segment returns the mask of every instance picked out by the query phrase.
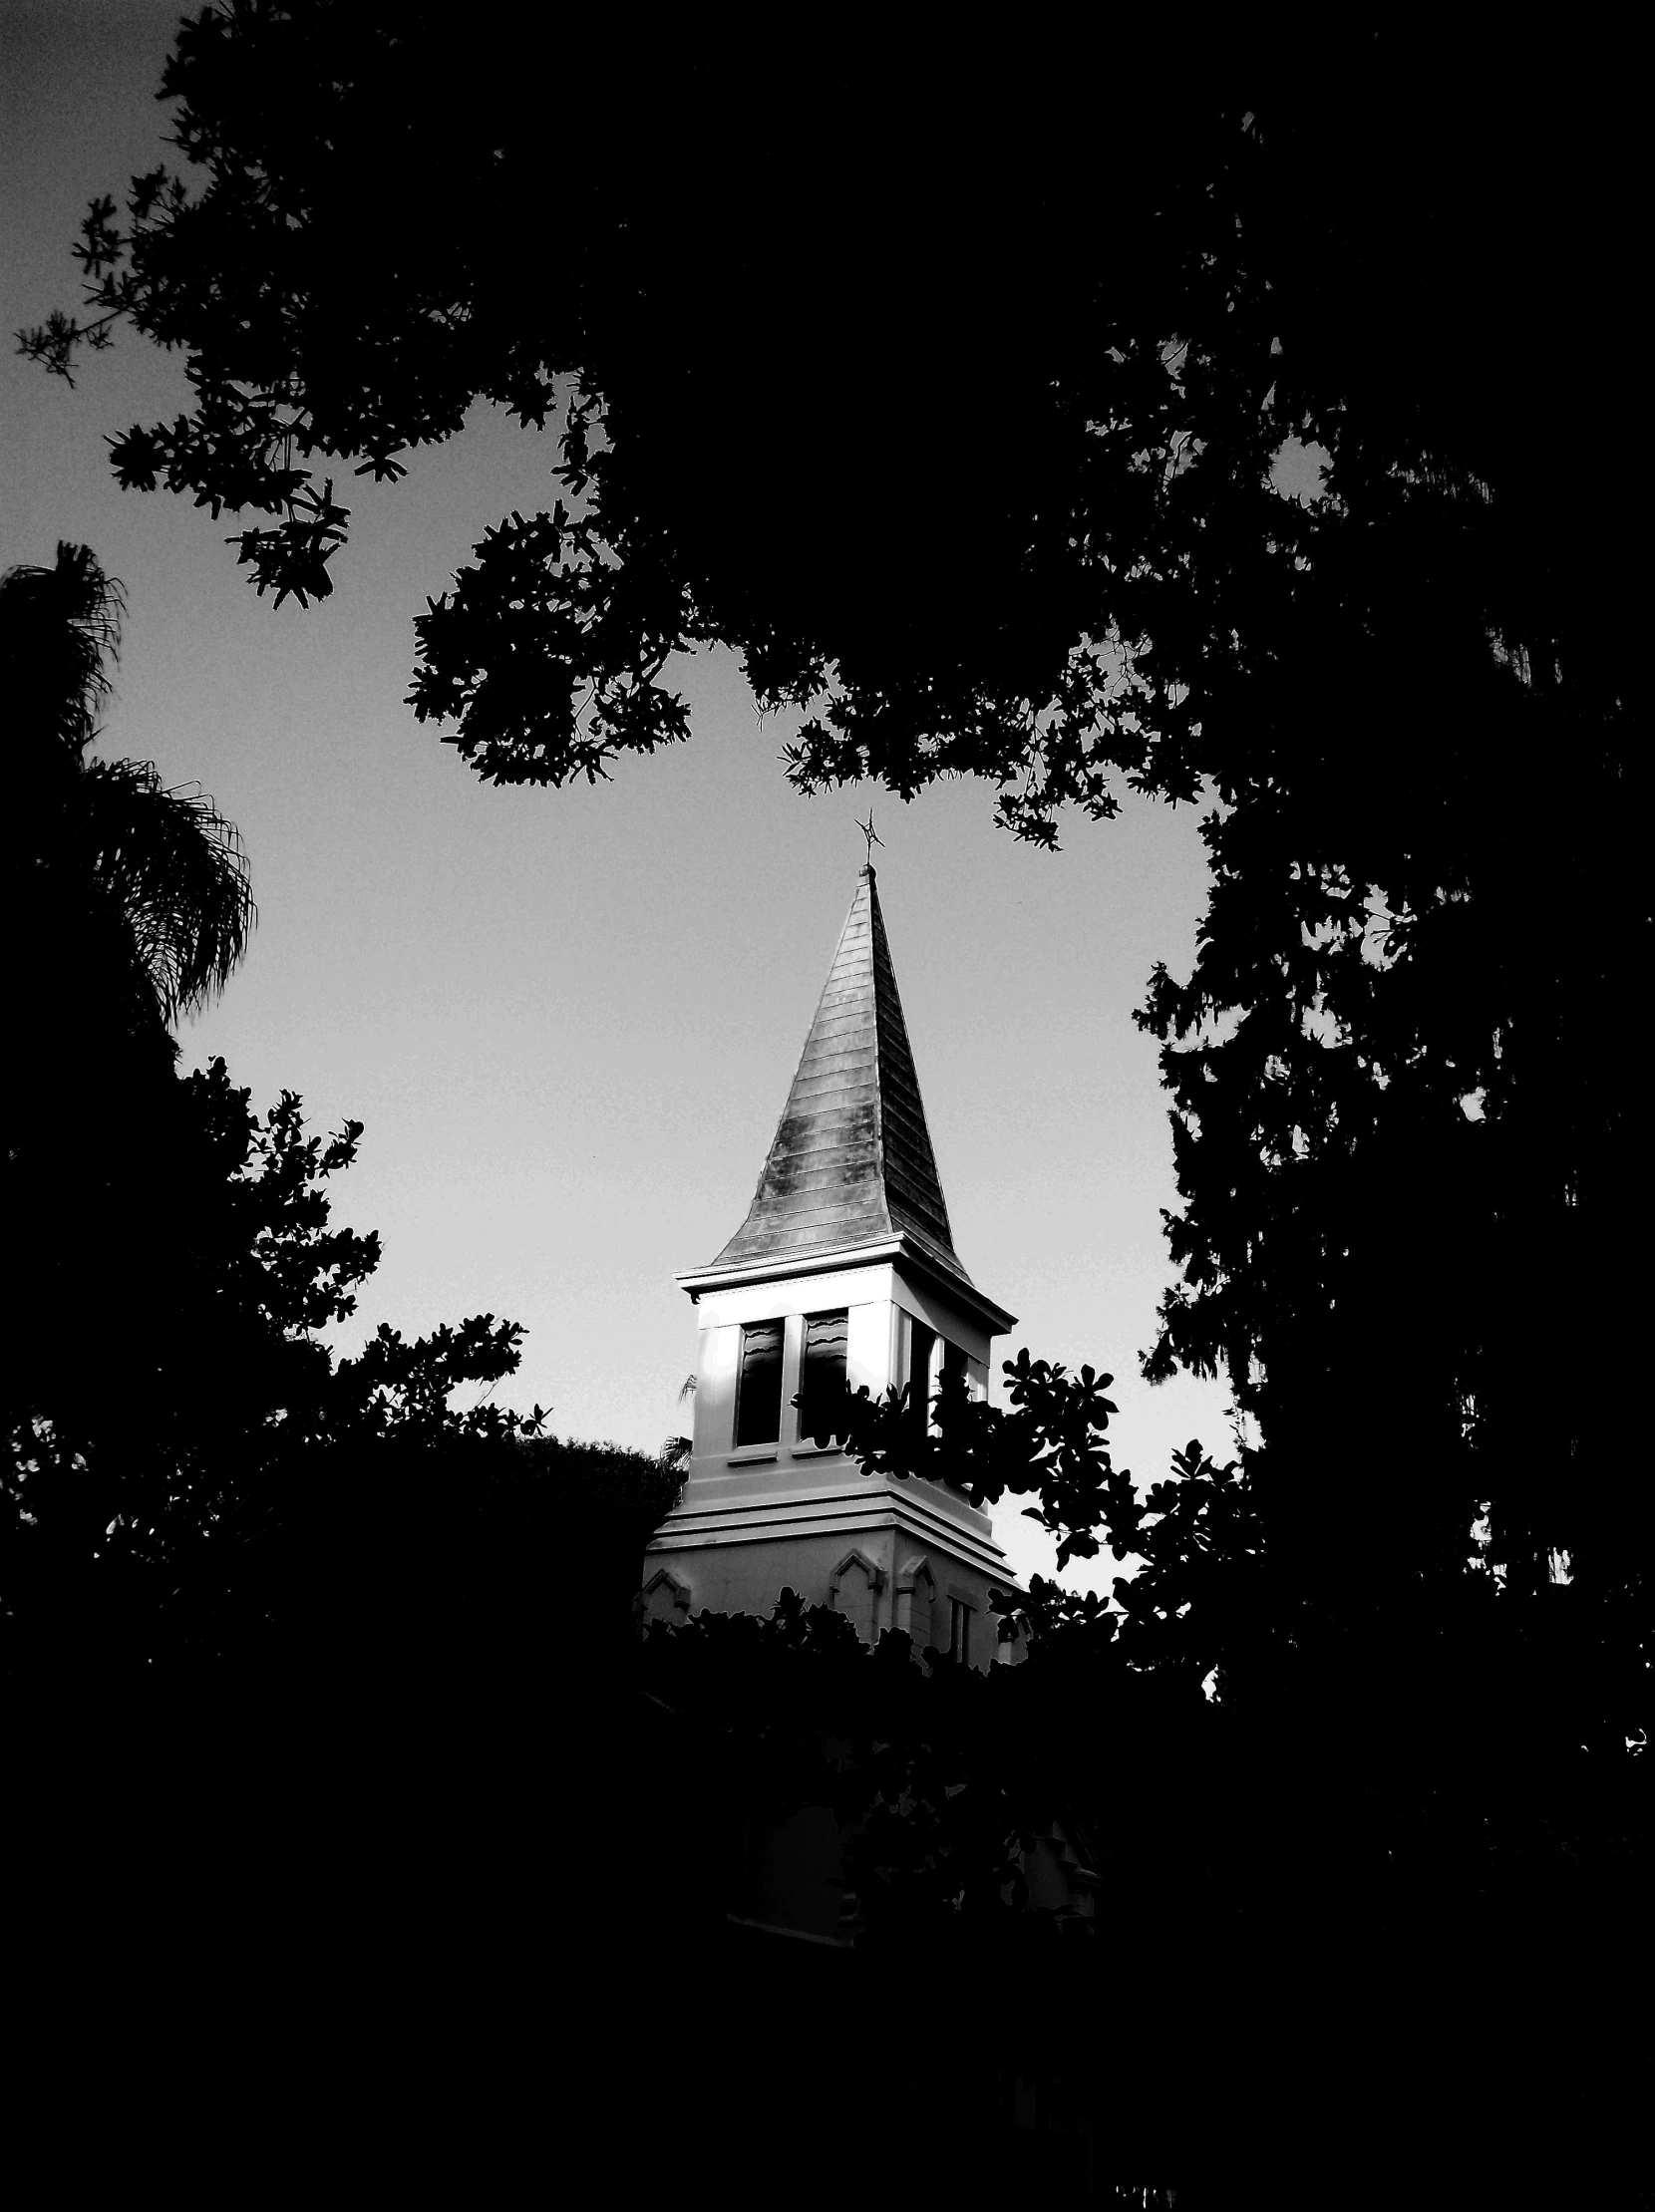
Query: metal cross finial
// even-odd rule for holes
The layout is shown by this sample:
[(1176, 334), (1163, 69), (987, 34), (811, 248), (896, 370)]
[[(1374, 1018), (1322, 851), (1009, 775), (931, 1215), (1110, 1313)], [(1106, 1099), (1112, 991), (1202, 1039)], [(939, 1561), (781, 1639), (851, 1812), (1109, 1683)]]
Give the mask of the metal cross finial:
[(857, 820), (857, 826), (866, 839), (866, 864), (871, 866), (871, 853), (873, 845), (878, 844), (882, 846), (883, 841), (878, 836), (873, 827), (873, 811), (870, 803), (869, 814), (865, 823)]

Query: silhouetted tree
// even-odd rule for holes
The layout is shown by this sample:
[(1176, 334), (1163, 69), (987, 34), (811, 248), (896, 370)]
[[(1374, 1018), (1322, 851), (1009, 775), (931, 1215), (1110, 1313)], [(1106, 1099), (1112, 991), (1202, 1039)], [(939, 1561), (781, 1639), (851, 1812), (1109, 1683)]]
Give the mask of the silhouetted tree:
[(0, 577), (0, 683), (10, 709), (12, 796), (5, 827), (4, 914), (14, 965), (18, 1071), (4, 1092), (4, 1202), (19, 1282), (4, 1394), (8, 1435), (14, 1442), (35, 1421), (124, 1408), (141, 1455), (143, 1413), (183, 1273), (179, 1229), (194, 1203), (170, 1023), (219, 989), (244, 953), (254, 913), (237, 832), (198, 791), (166, 789), (150, 764), (91, 758), (119, 640), (122, 593), (88, 548), (62, 543), (52, 568), (16, 566)]
[(6, 1201), (20, 1285), (5, 1374), (0, 1666), (32, 1698), (161, 1672), (203, 1679), (224, 1668), (347, 1679), (366, 1663), (463, 1672), (513, 1638), (541, 1641), (560, 1575), (570, 1639), (625, 1635), (637, 1555), (682, 1480), (666, 1463), (613, 1447), (562, 1445), (489, 1400), (457, 1409), (456, 1392), (496, 1384), (516, 1369), (521, 1328), (484, 1315), (411, 1342), (384, 1325), (356, 1358), (336, 1359), (324, 1341), (379, 1262), (378, 1237), (331, 1226), (327, 1184), (355, 1158), (361, 1123), (323, 1139), (307, 1133), (296, 1096), (256, 1115), (220, 1062), (179, 1082), (170, 1022), (222, 984), (244, 949), (252, 910), (240, 840), (207, 799), (165, 790), (150, 767), (88, 760), (119, 639), (120, 592), (87, 549), (64, 545), (53, 569), (17, 568), (0, 578), (0, 670), (11, 705), (17, 806), (8, 816), (5, 894), (29, 1057), (6, 1094)]
[[(733, 1814), (773, 1824), (812, 1804), (836, 1814), (859, 1952), (895, 1986), (993, 1995), (993, 2044), (940, 2029), (906, 2062), (981, 2081), (989, 2056), (1037, 2077), (1077, 2080), (1116, 2172), (1159, 2170), (1195, 2203), (1320, 2203), (1335, 2171), (1341, 2201), (1549, 2202), (1580, 2192), (1631, 2205), (1645, 2061), (1623, 2006), (1644, 1972), (1651, 1809), (1641, 1764), (1603, 1742), (1597, 1721), (1641, 1665), (1565, 1587), (1515, 1601), (1484, 1559), (1423, 1586), (1408, 1579), (1330, 1638), (1327, 1601), (1272, 1565), (1247, 1470), (1214, 1464), (1192, 1441), (1145, 1492), (1111, 1459), (1107, 1379), (1027, 1358), (1006, 1364), (1007, 1410), (941, 1396), (927, 1436), (899, 1401), (850, 1400), (837, 1417), (857, 1456), (891, 1474), (955, 1480), (979, 1498), (1021, 1495), (1074, 1554), (1109, 1550), (1136, 1568), (1105, 1602), (1039, 1580), (1017, 1609), (1034, 1623), (1025, 1664), (976, 1673), (887, 1633), (869, 1653), (842, 1619), (786, 1595), (770, 1620), (711, 1617), (648, 1632), (644, 1681), (675, 1725), (647, 1771), (701, 1850), (714, 1901), (734, 1889)], [(1056, 1821), (1082, 1843), (1099, 1882), (1095, 1917), (1029, 1911), (1029, 1857)]]
[[(123, 1262), (146, 1286), (142, 1305), (80, 1314), (70, 1307), (37, 1320), (71, 1349), (8, 1379), (4, 1585), (9, 1668), (49, 1685), (66, 1672), (89, 1681), (173, 1660), (209, 1666), (228, 1645), (255, 1642), (269, 1602), (246, 1578), (266, 1564), (270, 1538), (303, 1498), (325, 1497), (345, 1454), (514, 1433), (516, 1419), (488, 1403), (463, 1414), (450, 1411), (450, 1395), (463, 1384), (491, 1383), (515, 1369), (520, 1328), (484, 1316), (410, 1344), (384, 1326), (355, 1360), (335, 1361), (320, 1333), (355, 1310), (355, 1290), (379, 1262), (378, 1238), (331, 1227), (324, 1183), (354, 1158), (361, 1124), (350, 1124), (326, 1143), (307, 1135), (292, 1094), (259, 1118), (218, 1062), (173, 1088), (166, 1198), (119, 1218), (148, 1230), (154, 1242)], [(107, 1291), (109, 1276), (96, 1243), (73, 1255), (87, 1284)], [(335, 1546), (317, 1515), (305, 1539), (317, 1557)], [(334, 1497), (335, 1521), (348, 1519), (349, 1494)]]
[[(1606, 74), (1583, 43), (1536, 73), (1476, 37), (1330, 29), (1308, 62), (1281, 42), (1215, 34), (1198, 61), (1158, 31), (983, 57), (886, 44), (878, 57), (692, 33), (653, 42), (628, 71), (625, 159), (602, 101), (561, 104), (549, 179), (542, 88), (501, 65), (515, 19), (460, 42), (443, 10), (289, 1), (186, 23), (164, 79), (200, 191), (159, 171), (86, 222), (90, 312), (23, 335), (26, 349), (60, 372), (122, 319), (189, 356), (194, 411), (117, 442), (118, 475), (254, 517), (235, 541), (260, 590), (320, 597), (348, 518), (322, 466), (396, 478), (410, 450), (452, 435), (480, 396), (555, 429), (563, 497), (545, 514), (505, 517), (419, 623), (414, 702), (489, 779), (556, 784), (685, 735), (671, 655), (716, 640), (739, 651), (762, 705), (808, 711), (790, 769), (804, 789), (866, 775), (907, 795), (941, 774), (987, 776), (1012, 828), (1047, 843), (1065, 804), (1107, 817), (1121, 781), (1178, 801), (1212, 790), (1213, 895), (1193, 979), (1158, 978), (1145, 1017), (1164, 1045), (1179, 1125), (1178, 1287), (1149, 1369), (1222, 1370), (1271, 1449), (1259, 1507), (1289, 1531), (1320, 1524), (1358, 1573), (1453, 1561), (1485, 1507), (1491, 1558), (1530, 1585), (1562, 1554), (1625, 1605), (1648, 1541), (1625, 1375), (1637, 1347), (1617, 1253), (1641, 1247), (1648, 1185), (1630, 1130), (1624, 1020), (1650, 952), (1640, 848), (1647, 677), (1637, 650), (1637, 453), (1608, 468), (1538, 465), (1598, 415), (1600, 364), (1582, 334), (1620, 281), (1633, 138), (1603, 116)], [(771, 163), (756, 189), (750, 120), (783, 104), (795, 146), (832, 145), (844, 158)], [(1398, 1422), (1406, 1425), (1409, 1509), (1374, 1542), (1370, 1504), (1391, 1484)], [(1281, 497), (1274, 472), (1289, 450), (1324, 458), (1319, 496)], [(1401, 1373), (1389, 1428), (1352, 1419), (1378, 1363)], [(1558, 1376), (1594, 1375), (1535, 1408), (1527, 1383), (1537, 1340)], [(832, 338), (754, 344), (754, 331), (800, 331), (820, 307)], [(1318, 1474), (1336, 1427), (1349, 1477), (1333, 1493)]]
[(24, 1006), (30, 1022), (51, 1021), (54, 1004), (99, 993), (110, 1002), (99, 1036), (106, 1053), (116, 1033), (153, 1047), (178, 1016), (195, 1010), (222, 987), (245, 952), (254, 916), (244, 856), (236, 830), (196, 790), (166, 790), (150, 764), (89, 759), (119, 648), (123, 593), (87, 547), (63, 543), (52, 569), (17, 565), (0, 576), (0, 679), (8, 700), (13, 735), (12, 939), (29, 997)]
[[(857, 1449), (993, 1496), (1026, 1494), (1072, 1558), (1109, 1543), (1144, 1562), (1111, 1606), (1037, 1588), (1031, 1665), (937, 1697), (1066, 1715), (1051, 1749), (1114, 1852), (1115, 1925), (1148, 1924), (1132, 1994), (1170, 1989), (1220, 1925), (1240, 1980), (1268, 1978), (1276, 1933), (1302, 1966), (1328, 1926), (1347, 1970), (1284, 1977), (1313, 2019), (1384, 1977), (1384, 1942), (1411, 1930), (1410, 1972), (1467, 1944), (1523, 2023), (1582, 2003), (1535, 1962), (1603, 1960), (1636, 1929), (1651, 1629), (1635, 1269), (1650, 1237), (1633, 1019), (1649, 963), (1647, 679), (1638, 599), (1647, 459), (1607, 434), (1602, 302), (1623, 293), (1637, 135), (1600, 52), (1498, 55), (1482, 34), (1322, 26), (1309, 62), (1270, 44), (1111, 29), (1107, 47), (829, 56), (775, 43), (758, 75), (702, 26), (633, 57), (622, 120), (584, 74), (549, 126), (544, 86), (502, 66), (516, 23), (460, 43), (443, 11), (290, 1), (185, 25), (165, 80), (200, 192), (157, 173), (88, 217), (89, 312), (24, 337), (58, 371), (121, 318), (189, 356), (194, 410), (117, 442), (117, 473), (250, 519), (233, 541), (259, 590), (321, 598), (348, 520), (328, 468), (392, 477), (482, 397), (555, 430), (561, 495), (544, 514), (506, 516), (419, 621), (413, 706), (490, 780), (557, 784), (686, 734), (671, 656), (716, 641), (738, 652), (763, 706), (805, 713), (789, 770), (804, 789), (870, 775), (906, 796), (948, 773), (987, 777), (1014, 831), (1049, 844), (1064, 806), (1107, 818), (1123, 784), (1181, 803), (1208, 794), (1213, 889), (1192, 977), (1156, 976), (1145, 1012), (1174, 1098), (1180, 1274), (1147, 1365), (1227, 1374), (1249, 1430), (1234, 1469), (1191, 1449), (1144, 1499), (1099, 1449), (1103, 1382), (1024, 1362), (1007, 1411), (941, 1409), (936, 1451), (898, 1408), (855, 1413)], [(922, 1720), (848, 1770), (889, 1777), (917, 1824), (864, 1828), (899, 1910), (932, 1921), (970, 1890), (990, 1917), (1017, 1732), (995, 1738), (957, 1816)], [(760, 1630), (708, 1624), (659, 1665), (724, 1638), (747, 1656), (703, 1703), (764, 1697)], [(784, 109), (792, 156), (758, 166), (753, 118)], [(1537, 2082), (1511, 2058), (1500, 2108), (1509, 2145)], [(1547, 2117), (1563, 2134), (1582, 2125), (1575, 2076)], [(1106, 1777), (1110, 1732), (1143, 1751)]]

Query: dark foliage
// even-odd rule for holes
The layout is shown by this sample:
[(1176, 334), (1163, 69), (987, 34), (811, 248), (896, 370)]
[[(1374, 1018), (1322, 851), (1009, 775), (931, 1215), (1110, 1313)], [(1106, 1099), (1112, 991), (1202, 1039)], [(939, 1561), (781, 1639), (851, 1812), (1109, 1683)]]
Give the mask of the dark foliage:
[[(1604, 323), (1624, 294), (1638, 138), (1624, 57), (1582, 35), (1505, 58), (1486, 33), (1320, 25), (1313, 51), (1119, 31), (1104, 46), (805, 55), (780, 39), (757, 74), (701, 25), (633, 56), (625, 96), (572, 36), (561, 98), (518, 68), (509, 10), (462, 41), (442, 9), (266, 1), (184, 26), (166, 80), (199, 191), (154, 175), (88, 217), (89, 320), (54, 319), (24, 345), (62, 373), (121, 318), (188, 355), (193, 411), (117, 442), (118, 474), (250, 520), (233, 539), (259, 590), (321, 599), (346, 532), (339, 471), (391, 478), (483, 398), (555, 432), (560, 498), (500, 522), (419, 622), (413, 704), (489, 779), (557, 784), (686, 735), (671, 655), (716, 640), (739, 652), (761, 703), (806, 713), (789, 770), (805, 789), (869, 775), (905, 795), (950, 773), (987, 777), (1012, 829), (1050, 844), (1063, 806), (1107, 818), (1123, 784), (1179, 802), (1206, 795), (1213, 889), (1192, 977), (1156, 976), (1145, 1011), (1175, 1103), (1179, 1271), (1147, 1370), (1225, 1373), (1256, 1447), (1222, 1468), (1193, 1446), (1142, 1501), (1102, 1446), (1106, 1382), (1024, 1361), (1007, 1412), (942, 1407), (934, 1445), (899, 1407), (848, 1415), (868, 1462), (1024, 1497), (1070, 1555), (1141, 1559), (1112, 1607), (1037, 1587), (1032, 1661), (982, 1682), (840, 1647), (820, 1621), (706, 1624), (645, 1655), (687, 1729), (654, 1746), (666, 1766), (731, 1741), (783, 1804), (823, 1791), (854, 1827), (869, 1930), (1006, 1917), (1014, 1841), (1061, 1797), (1096, 1832), (1108, 1885), (1113, 2007), (1208, 2108), (1233, 2089), (1236, 2141), (1274, 2048), (1345, 2143), (1449, 2082), (1496, 2142), (1569, 2159), (1576, 2193), (1631, 2081), (1616, 2026), (1647, 1955), (1650, 1497), (1635, 1378), (1649, 1219), (1635, 1037), (1649, 955), (1647, 658), (1638, 644), (1647, 458), (1610, 424), (1618, 369)], [(385, 1352), (386, 1406), (431, 1406), (442, 1372)], [(1315, 496), (1280, 496), (1283, 452), (1325, 456)], [(1314, 2048), (1328, 2026), (1368, 2098)], [(1194, 2054), (1180, 1990), (1215, 2036)], [(874, 1735), (875, 1685), (904, 1728)]]
[[(254, 918), (244, 854), (235, 828), (195, 787), (166, 789), (151, 764), (89, 759), (119, 645), (124, 593), (87, 547), (61, 543), (52, 569), (16, 566), (0, 577), (0, 674), (12, 715), (16, 810), (8, 844), (8, 919), (29, 990), (28, 1013), (48, 1023), (70, 993), (67, 984), (106, 995), (92, 1026), (103, 1050), (118, 1035), (130, 1051), (159, 1055), (166, 1025), (217, 995), (246, 952)], [(60, 1041), (47, 1031), (48, 1057)]]
[[(319, 597), (346, 524), (328, 468), (392, 477), (482, 397), (555, 430), (562, 500), (503, 520), (420, 622), (414, 702), (491, 779), (558, 783), (686, 734), (669, 657), (715, 639), (739, 651), (762, 704), (808, 709), (791, 770), (805, 788), (865, 774), (906, 794), (942, 774), (985, 775), (1018, 832), (1048, 842), (1065, 803), (1107, 816), (1121, 780), (1176, 800), (1212, 790), (1213, 895), (1193, 978), (1158, 977), (1144, 1018), (1162, 1042), (1179, 1124), (1178, 1285), (1148, 1365), (1224, 1372), (1271, 1448), (1259, 1510), (1387, 1573), (1364, 1519), (1405, 1452), (1409, 1503), (1395, 1538), (1421, 1569), (1453, 1563), (1485, 1506), (1493, 1558), (1532, 1585), (1561, 1553), (1615, 1605), (1640, 1604), (1648, 1509), (1625, 1389), (1637, 1353), (1621, 1258), (1642, 1241), (1648, 1178), (1632, 1130), (1627, 1014), (1647, 963), (1645, 658), (1635, 649), (1641, 457), (1599, 461), (1601, 306), (1621, 285), (1633, 134), (1617, 126), (1611, 54), (1566, 41), (1539, 72), (1438, 27), (1428, 55), (1393, 27), (1324, 27), (1311, 59), (1277, 41), (1111, 31), (1107, 43), (859, 50), (665, 34), (629, 70), (623, 157), (610, 107), (581, 93), (546, 109), (542, 83), (504, 65), (518, 27), (509, 10), (462, 41), (445, 10), (270, 0), (184, 25), (164, 84), (198, 190), (158, 172), (87, 218), (88, 316), (24, 336), (59, 371), (121, 319), (188, 355), (195, 410), (117, 445), (118, 474), (256, 520), (236, 541), (260, 588)], [(1286, 447), (1326, 456), (1319, 497), (1280, 497), (1271, 472)], [(787, 112), (791, 145), (836, 155), (767, 160), (753, 119)], [(1319, 1474), (1334, 1433), (1351, 1476), (1331, 1493)], [(1407, 1377), (1370, 1419), (1374, 1371)], [(1535, 1347), (1559, 1386), (1534, 1403)]]
[(359, 1123), (325, 1141), (307, 1133), (293, 1095), (259, 1117), (217, 1062), (178, 1088), (165, 1197), (134, 1205), (143, 1293), (92, 1237), (79, 1256), (83, 1282), (96, 1293), (97, 1326), (72, 1334), (58, 1322), (59, 1355), (18, 1371), (9, 1390), (3, 1569), (7, 1676), (33, 1696), (162, 1674), (208, 1692), (215, 1677), (326, 1685), (380, 1679), (400, 1707), (418, 1683), (471, 1684), (509, 1663), (543, 1686), (570, 1648), (623, 1650), (638, 1556), (682, 1480), (659, 1460), (616, 1446), (562, 1442), (485, 1397), (462, 1409), (453, 1402), (515, 1372), (521, 1327), (483, 1315), (412, 1341), (383, 1324), (356, 1358), (336, 1358), (323, 1339), (378, 1264), (379, 1238), (332, 1226), (325, 1184), (355, 1158)]
[(522, 1330), (484, 1314), (411, 1343), (383, 1324), (358, 1357), (337, 1359), (325, 1342), (379, 1262), (379, 1239), (332, 1225), (328, 1183), (355, 1159), (361, 1124), (318, 1138), (290, 1093), (259, 1116), (219, 1061), (180, 1083), (167, 1020), (220, 984), (243, 951), (251, 910), (239, 841), (206, 800), (162, 790), (149, 769), (87, 760), (119, 635), (120, 592), (85, 548), (62, 546), (54, 569), (14, 569), (0, 580), (0, 670), (9, 691), (19, 806), (9, 818), (6, 894), (34, 1059), (6, 1099), (5, 1203), (20, 1285), (6, 1362), (0, 1511), (0, 1670), (26, 1707), (169, 1676), (204, 1683), (222, 1671), (323, 1679), (365, 1666), (464, 1676), (473, 1649), (555, 1637), (558, 1541), (589, 1554), (591, 1573), (562, 1577), (576, 1633), (603, 1617), (623, 1636), (635, 1558), (678, 1485), (675, 1470), (615, 1447), (562, 1445), (486, 1398), (462, 1410), (453, 1401), (514, 1373)]
[[(1575, 2191), (1636, 2205), (1637, 2111), (1647, 2087), (1647, 2045), (1631, 2019), (1648, 1962), (1647, 1872), (1654, 1836), (1643, 1764), (1592, 1731), (1639, 1674), (1636, 1652), (1608, 1649), (1591, 1605), (1566, 1586), (1515, 1600), (1484, 1564), (1354, 1621), (1347, 1609), (1293, 1603), (1270, 1585), (1245, 1477), (1188, 1447), (1143, 1499), (1110, 1462), (1094, 1420), (1095, 1487), (1081, 1517), (1139, 1570), (1115, 1585), (1116, 1612), (1036, 1581), (1027, 1661), (981, 1674), (887, 1634), (869, 1653), (840, 1618), (786, 1596), (772, 1619), (715, 1618), (650, 1631), (643, 1680), (673, 1725), (654, 1767), (698, 1841), (700, 1881), (725, 1898), (741, 1858), (731, 1822), (769, 1834), (811, 1805), (829, 1808), (843, 1840), (842, 1875), (857, 1954), (895, 1989), (948, 1990), (993, 2001), (995, 2052), (1035, 2079), (1075, 2083), (1114, 2173), (1160, 2171), (1199, 2203), (1318, 2204), (1336, 2172), (1340, 2202), (1548, 2204)], [(1045, 1837), (1075, 1839), (1097, 1875), (1095, 1915), (1030, 1910), (1029, 1871)], [(1094, 1386), (1048, 1374), (1051, 1413), (1031, 1440), (1058, 1446)], [(954, 2079), (981, 2080), (982, 2057), (965, 2023), (927, 2048)]]

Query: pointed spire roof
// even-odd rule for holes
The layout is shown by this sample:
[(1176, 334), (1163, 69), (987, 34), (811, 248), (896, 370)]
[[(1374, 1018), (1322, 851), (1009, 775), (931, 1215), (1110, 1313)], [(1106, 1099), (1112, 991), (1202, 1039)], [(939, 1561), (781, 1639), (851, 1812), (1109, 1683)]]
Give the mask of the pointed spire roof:
[(969, 1286), (970, 1279), (955, 1253), (881, 915), (873, 866), (864, 865), (787, 1103), (746, 1220), (712, 1264), (713, 1269), (743, 1267), (905, 1238), (951, 1277)]

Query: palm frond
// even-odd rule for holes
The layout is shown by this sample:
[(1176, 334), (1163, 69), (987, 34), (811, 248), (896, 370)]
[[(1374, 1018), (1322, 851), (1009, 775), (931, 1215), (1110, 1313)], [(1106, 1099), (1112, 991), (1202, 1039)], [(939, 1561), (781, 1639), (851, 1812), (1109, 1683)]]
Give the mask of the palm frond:
[(97, 715), (112, 687), (106, 664), (118, 658), (126, 594), (120, 581), (107, 575), (89, 547), (60, 541), (54, 568), (17, 564), (0, 575), (0, 690), (19, 734), (35, 749), (45, 745), (76, 765), (97, 733)]
[(169, 1024), (206, 1003), (220, 991), (245, 954), (256, 919), (245, 853), (238, 831), (197, 787), (164, 788), (152, 763), (96, 762), (87, 769), (82, 791), (84, 828), (94, 878), (127, 919), (137, 959), (149, 977), (161, 1017)]

